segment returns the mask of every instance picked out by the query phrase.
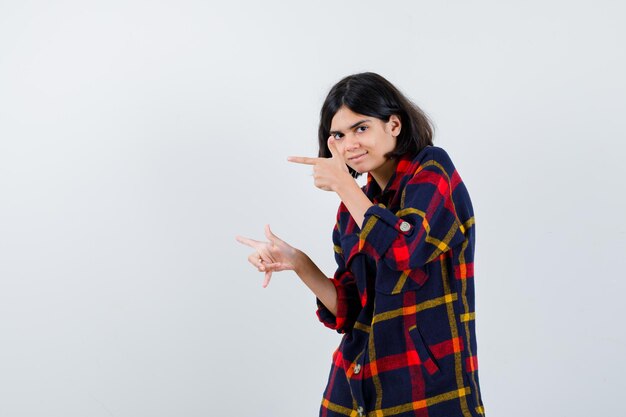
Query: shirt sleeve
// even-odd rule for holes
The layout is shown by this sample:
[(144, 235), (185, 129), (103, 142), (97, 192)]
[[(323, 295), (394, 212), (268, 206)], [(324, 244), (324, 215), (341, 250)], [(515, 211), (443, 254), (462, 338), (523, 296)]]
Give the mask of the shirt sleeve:
[(337, 268), (333, 278), (329, 278), (337, 290), (337, 316), (333, 315), (319, 299), (316, 300), (318, 308), (317, 313), (318, 318), (325, 326), (335, 330), (339, 333), (345, 333), (351, 330), (362, 308), (355, 277), (352, 273), (346, 266), (340, 243), (339, 216), (341, 212), (341, 206), (333, 233), (333, 239), (335, 259), (337, 263)]
[(455, 171), (452, 164), (447, 172), (441, 163), (433, 159), (420, 164), (406, 184), (402, 192), (401, 208), (396, 214), (381, 205), (373, 205), (365, 213), (364, 226), (360, 235), (359, 250), (378, 260), (383, 260), (392, 270), (403, 271), (422, 267), (429, 262), (465, 241), (465, 228), (459, 219), (452, 196), (453, 190), (451, 176)]

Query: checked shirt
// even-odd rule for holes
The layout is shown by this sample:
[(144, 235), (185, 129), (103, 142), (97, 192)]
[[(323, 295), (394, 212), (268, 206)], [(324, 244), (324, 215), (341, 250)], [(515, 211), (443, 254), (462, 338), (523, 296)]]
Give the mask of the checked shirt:
[(363, 230), (358, 227), (342, 202), (339, 207), (333, 238), (337, 269), (332, 280), (338, 295), (338, 309), (336, 317), (317, 299), (317, 315), (326, 326), (344, 334), (334, 356), (320, 411), (321, 417), (356, 416), (380, 417), (389, 416), (473, 417), (485, 416), (479, 388), (474, 302), (474, 247), (475, 233), (473, 209), (468, 192), (448, 155), (441, 147), (427, 146), (415, 158), (401, 157), (385, 190), (381, 190), (369, 173), (363, 190), (374, 204), (366, 211)]

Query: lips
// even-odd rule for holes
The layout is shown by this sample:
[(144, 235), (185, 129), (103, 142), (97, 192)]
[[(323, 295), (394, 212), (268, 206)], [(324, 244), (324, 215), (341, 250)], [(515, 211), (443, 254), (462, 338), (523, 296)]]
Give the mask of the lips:
[(349, 161), (353, 162), (357, 162), (363, 159), (366, 154), (367, 156), (367, 152), (364, 152), (364, 153), (357, 155), (353, 157), (348, 158)]

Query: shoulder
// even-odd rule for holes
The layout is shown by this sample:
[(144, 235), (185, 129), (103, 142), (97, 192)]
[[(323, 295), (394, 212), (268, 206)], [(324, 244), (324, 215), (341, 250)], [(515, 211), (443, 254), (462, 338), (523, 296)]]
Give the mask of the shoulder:
[(444, 164), (448, 164), (452, 163), (451, 159), (447, 151), (443, 148), (437, 146), (429, 145), (424, 148), (413, 158), (413, 162), (422, 163), (432, 160)]
[(451, 158), (446, 150), (437, 146), (429, 145), (423, 149), (412, 159), (410, 168), (407, 172), (415, 175), (423, 171), (434, 171), (449, 177), (453, 175), (456, 170)]

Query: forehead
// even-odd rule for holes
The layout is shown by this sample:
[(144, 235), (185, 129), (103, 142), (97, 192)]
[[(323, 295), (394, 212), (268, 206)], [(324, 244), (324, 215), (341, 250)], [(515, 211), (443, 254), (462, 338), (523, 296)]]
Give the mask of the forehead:
[(359, 121), (367, 119), (372, 120), (376, 120), (376, 117), (368, 116), (354, 112), (346, 106), (342, 106), (336, 113), (331, 120), (331, 124), (330, 131), (341, 131), (349, 129), (353, 125)]

